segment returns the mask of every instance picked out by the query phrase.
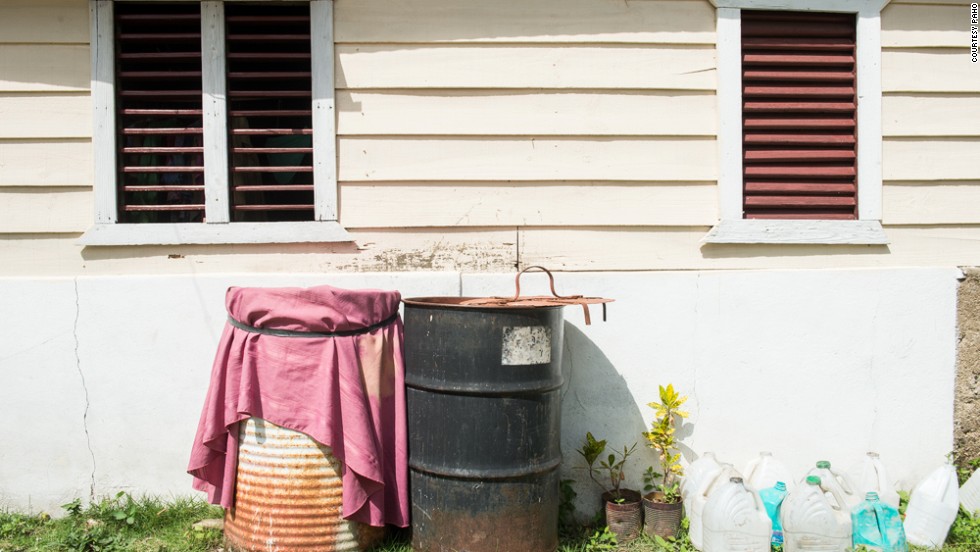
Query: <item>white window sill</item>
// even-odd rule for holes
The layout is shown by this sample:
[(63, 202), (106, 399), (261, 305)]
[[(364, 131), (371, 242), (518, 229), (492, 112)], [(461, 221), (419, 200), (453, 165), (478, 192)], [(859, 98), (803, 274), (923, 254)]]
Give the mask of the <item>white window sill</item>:
[(801, 220), (753, 220), (723, 220), (711, 229), (701, 242), (715, 244), (849, 244), (884, 245), (890, 243), (879, 221), (871, 220), (867, 221)]
[(169, 245), (196, 244), (245, 244), (349, 242), (354, 241), (344, 228), (336, 221), (311, 222), (230, 223), (136, 224), (96, 224), (81, 236), (77, 243), (86, 246)]

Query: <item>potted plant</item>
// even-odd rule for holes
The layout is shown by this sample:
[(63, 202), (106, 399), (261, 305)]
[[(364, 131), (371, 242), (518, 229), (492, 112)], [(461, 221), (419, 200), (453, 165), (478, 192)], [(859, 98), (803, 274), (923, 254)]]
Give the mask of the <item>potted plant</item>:
[(643, 498), (643, 505), (646, 516), (643, 529), (649, 536), (674, 537), (677, 533), (681, 519), (682, 504), (679, 478), (684, 474), (680, 462), (681, 457), (675, 438), (675, 429), (681, 419), (685, 418), (689, 415), (678, 408), (688, 399), (675, 391), (671, 383), (667, 387), (659, 386), (660, 402), (652, 402), (647, 405), (656, 410), (656, 416), (649, 431), (642, 433), (648, 442), (648, 446), (654, 449), (659, 457), (661, 472), (654, 471), (653, 467), (649, 467), (644, 475), (645, 489), (647, 493)]
[[(635, 451), (636, 443), (629, 447), (624, 446), (622, 453), (614, 452), (605, 457), (606, 441), (597, 439), (588, 431), (586, 438), (578, 452), (585, 460), (588, 467), (590, 479), (603, 490), (602, 498), (604, 503), (607, 524), (616, 537), (618, 543), (624, 544), (633, 540), (639, 536), (642, 514), (640, 492), (622, 487), (625, 477), (624, 467), (628, 458)], [(601, 481), (608, 481), (608, 485)]]

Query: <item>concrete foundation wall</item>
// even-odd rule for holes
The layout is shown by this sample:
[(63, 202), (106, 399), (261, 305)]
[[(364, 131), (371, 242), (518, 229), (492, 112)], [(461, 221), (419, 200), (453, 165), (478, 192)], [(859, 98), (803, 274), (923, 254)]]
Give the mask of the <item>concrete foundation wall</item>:
[[(760, 450), (771, 450), (799, 475), (818, 458), (846, 467), (867, 450), (877, 450), (903, 489), (940, 463), (953, 446), (953, 406), (956, 354), (957, 269), (872, 269), (864, 270), (709, 272), (558, 273), (558, 292), (612, 297), (607, 323), (595, 307), (592, 326), (585, 326), (581, 308), (566, 308), (562, 445), (564, 453), (563, 477), (576, 478), (580, 512), (591, 512), (599, 504), (575, 451), (587, 430), (617, 447), (640, 440), (654, 413), (645, 403), (656, 399), (658, 385), (672, 383), (687, 396), (691, 419), (679, 430), (686, 462), (710, 450), (740, 468)], [(513, 292), (513, 276), (497, 274), (393, 273), (387, 274), (222, 275), (165, 277), (81, 277), (73, 279), (5, 279), (0, 286), (0, 336), (0, 403), (7, 418), (0, 431), (0, 508), (56, 511), (67, 500), (125, 490), (135, 494), (190, 494), (190, 479), (184, 471), (222, 325), (224, 290), (230, 285), (375, 287), (401, 290), (404, 295), (505, 295)], [(629, 484), (641, 486), (640, 473), (656, 459), (645, 447), (628, 466)], [(529, 273), (523, 284), (526, 293), (544, 293), (544, 276)]]

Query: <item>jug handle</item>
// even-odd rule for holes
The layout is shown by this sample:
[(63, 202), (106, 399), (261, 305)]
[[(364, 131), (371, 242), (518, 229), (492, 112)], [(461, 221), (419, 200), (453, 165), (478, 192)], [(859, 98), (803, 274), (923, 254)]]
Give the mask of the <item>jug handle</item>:
[(842, 473), (838, 473), (832, 472), (835, 478), (843, 491), (847, 494), (854, 494), (854, 491), (851, 485), (846, 476)]
[(722, 476), (725, 472), (724, 467), (715, 477), (710, 483), (710, 484), (706, 486), (702, 492), (702, 498), (707, 498), (710, 493), (721, 480), (724, 479)]
[(945, 470), (947, 477), (947, 482), (944, 489), (943, 488), (942, 500), (945, 500), (948, 493), (953, 489), (959, 490), (958, 480), (956, 476), (955, 468), (949, 462), (945, 466), (949, 469)]
[[(878, 488), (884, 490), (884, 482), (888, 481), (887, 473), (883, 464), (879, 460), (873, 463), (877, 478)], [(895, 490), (890, 488), (889, 491)]]
[(749, 488), (749, 490), (753, 496), (756, 504), (757, 511), (766, 512), (765, 506), (758, 491), (754, 490), (756, 489)]
[(825, 493), (829, 492), (834, 499), (838, 504), (837, 509), (846, 512), (848, 511), (847, 504), (843, 497), (839, 494), (837, 490), (832, 488), (828, 489), (822, 482), (819, 488)]

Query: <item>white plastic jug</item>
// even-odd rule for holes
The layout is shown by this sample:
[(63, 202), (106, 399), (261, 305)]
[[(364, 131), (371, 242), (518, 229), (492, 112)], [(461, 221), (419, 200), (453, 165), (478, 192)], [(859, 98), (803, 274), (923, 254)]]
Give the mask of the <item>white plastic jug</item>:
[(950, 527), (957, 515), (959, 503), (959, 489), (955, 468), (950, 464), (945, 464), (931, 473), (913, 489), (906, 512), (905, 529), (908, 542), (913, 545), (938, 548), (943, 545)]
[(772, 524), (758, 496), (743, 484), (743, 478), (733, 476), (728, 482), (720, 486), (708, 499), (705, 505), (703, 514), (704, 536), (704, 552), (769, 552), (771, 546)]
[(811, 469), (806, 476), (818, 476), (821, 480), (821, 484), (823, 488), (834, 493), (843, 499), (842, 508), (848, 512), (862, 501), (864, 496), (856, 493), (853, 486), (846, 475), (833, 469), (830, 462), (824, 460), (816, 462), (816, 467)]
[(837, 489), (824, 487), (819, 476), (808, 476), (805, 482), (788, 494), (781, 507), (781, 518), (783, 530), (785, 552), (806, 552), (810, 551), (831, 552), (844, 552), (851, 546), (851, 518), (843, 497)]
[(960, 503), (964, 509), (975, 517), (980, 517), (980, 470), (976, 470), (972, 475), (960, 489), (959, 493), (960, 497)]
[(719, 469), (711, 472), (710, 477), (706, 476), (702, 481), (698, 490), (692, 494), (690, 501), (686, 504), (689, 521), (689, 536), (694, 547), (703, 551), (703, 514), (705, 505), (710, 495), (714, 493), (721, 485), (727, 482), (733, 477), (740, 477), (740, 475), (731, 464), (725, 463), (720, 465)]
[(777, 481), (781, 481), (787, 484), (789, 489), (793, 488), (791, 474), (784, 464), (774, 457), (772, 452), (763, 451), (754, 459), (749, 462), (743, 471), (745, 480), (747, 486), (756, 491), (773, 487)]
[(718, 461), (713, 452), (705, 452), (704, 454), (689, 465), (684, 471), (684, 475), (681, 479), (680, 486), (680, 491), (682, 499), (685, 503), (688, 503), (692, 495), (701, 490), (701, 486), (706, 478), (711, 478), (722, 469), (722, 465)]
[(848, 470), (848, 474), (853, 485), (855, 494), (860, 497), (870, 492), (877, 493), (880, 501), (896, 509), (899, 507), (899, 496), (891, 482), (877, 452), (868, 452), (857, 465)]

